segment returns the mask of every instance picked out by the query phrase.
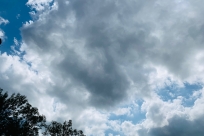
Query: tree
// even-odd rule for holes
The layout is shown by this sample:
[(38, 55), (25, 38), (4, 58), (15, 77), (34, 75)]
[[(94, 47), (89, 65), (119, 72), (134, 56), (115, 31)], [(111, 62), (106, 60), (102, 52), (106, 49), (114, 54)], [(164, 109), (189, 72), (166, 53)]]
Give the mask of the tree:
[(46, 125), (45, 129), (45, 133), (44, 131), (43, 135), (60, 136), (85, 136), (81, 130), (77, 131), (75, 128), (73, 131), (72, 126), (72, 120), (69, 120), (69, 122), (66, 121), (62, 124), (58, 122), (54, 121), (52, 121), (50, 125)]
[(76, 129), (72, 130), (72, 122), (70, 119), (69, 122), (66, 121), (62, 124), (55, 121), (52, 121), (50, 125), (45, 125), (46, 119), (44, 115), (40, 115), (37, 108), (31, 106), (28, 102), (25, 96), (18, 94), (13, 93), (10, 97), (8, 97), (8, 93), (3, 93), (3, 89), (0, 88), (0, 136), (17, 136), (15, 135), (22, 136), (35, 136), (39, 134), (39, 129), (45, 128), (45, 132), (43, 132), (43, 135), (60, 136), (85, 136), (81, 130), (77, 131)]
[(39, 115), (38, 109), (34, 107), (31, 106), (28, 102), (25, 96), (19, 94), (12, 94), (9, 98), (7, 92), (5, 93), (3, 93), (3, 89), (0, 88), (0, 135), (4, 135), (8, 136), (12, 135), (25, 136), (31, 136), (38, 135), (38, 130), (42, 128), (45, 124), (46, 119), (45, 116), (41, 115)]

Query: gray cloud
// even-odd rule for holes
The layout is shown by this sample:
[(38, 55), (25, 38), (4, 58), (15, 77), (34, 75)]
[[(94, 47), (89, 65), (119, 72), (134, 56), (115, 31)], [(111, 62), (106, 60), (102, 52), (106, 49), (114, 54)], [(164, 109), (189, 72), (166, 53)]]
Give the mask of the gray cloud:
[[(97, 1), (76, 1), (72, 2), (66, 7), (69, 11), (65, 15), (65, 5), (62, 1), (58, 1), (59, 10), (51, 12), (49, 16), (45, 16), (46, 19), (51, 20), (50, 16), (55, 19), (48, 24), (38, 21), (27, 27), (22, 29), (22, 35), (24, 40), (35, 52), (41, 56), (45, 63), (49, 63), (50, 69), (57, 76), (61, 76), (64, 80), (68, 77), (71, 79), (73, 84), (83, 86), (90, 92), (90, 104), (99, 107), (107, 107), (114, 105), (123, 100), (127, 97), (127, 91), (130, 84), (123, 70), (121, 69), (122, 63), (127, 63), (125, 58), (131, 59), (128, 54), (131, 49), (133, 44), (142, 44), (146, 34), (142, 31), (138, 33), (134, 33), (124, 29), (123, 26), (113, 25), (118, 16), (117, 11), (119, 8), (114, 0), (114, 2), (107, 1), (104, 3)], [(65, 18), (72, 17), (72, 13), (76, 16), (72, 19), (75, 20), (72, 24), (67, 23), (60, 25), (60, 22), (66, 22)], [(61, 43), (56, 43), (57, 37), (50, 35), (55, 33), (60, 36)], [(46, 59), (45, 56), (49, 56), (51, 52), (54, 57), (57, 53), (61, 53), (60, 56)], [(136, 64), (138, 70), (134, 71), (142, 70), (140, 64)], [(89, 57), (85, 60), (80, 54), (84, 54)], [(123, 29), (124, 33), (119, 31), (119, 28)], [(144, 25), (137, 25), (138, 29)], [(143, 47), (140, 52), (138, 50), (138, 54), (142, 53)], [(100, 8), (101, 4), (104, 4), (104, 7)], [(68, 43), (67, 41), (73, 41), (72, 43)], [(93, 13), (95, 9), (97, 12)]]
[[(41, 63), (52, 73), (52, 81), (60, 84), (55, 88), (60, 88), (57, 93), (62, 93), (59, 97), (62, 101), (66, 101), (66, 98), (62, 97), (65, 90), (70, 92), (73, 90), (63, 89), (70, 86), (77, 86), (83, 88), (90, 93), (88, 103), (96, 107), (110, 107), (128, 98), (129, 94), (146, 95), (150, 94), (150, 89), (148, 83), (150, 73), (154, 71), (154, 67), (149, 66), (149, 64), (165, 67), (170, 73), (179, 78), (184, 80), (191, 76), (195, 71), (190, 67), (198, 50), (203, 50), (202, 44), (202, 40), (196, 38), (203, 35), (199, 28), (202, 27), (203, 21), (196, 16), (191, 16), (191, 12), (196, 12), (188, 2), (184, 2), (178, 3), (170, 1), (164, 3), (163, 1), (109, 1), (81, 0), (69, 1), (69, 4), (61, 0), (56, 1), (58, 6), (57, 10), (51, 10), (42, 12), (39, 17), (41, 19), (26, 27), (22, 28), (22, 34), (24, 42), (28, 45), (29, 50), (35, 53), (41, 59)], [(135, 91), (130, 93), (131, 84), (137, 87)], [(70, 83), (61, 88), (60, 83), (70, 81)], [(193, 25), (192, 20), (196, 22), (200, 22), (200, 26)], [(57, 78), (61, 78), (62, 82), (58, 83)], [(52, 95), (56, 96), (54, 89)], [(30, 52), (27, 50), (27, 58)], [(199, 29), (194, 30), (195, 27)]]
[[(52, 9), (47, 7), (33, 15), (35, 20), (32, 24), (26, 25), (21, 28), (23, 43), (21, 46), (21, 51), (26, 51), (22, 61), (17, 55), (9, 56), (5, 54), (1, 55), (0, 60), (0, 82), (3, 89), (10, 92), (19, 92), (27, 96), (31, 104), (38, 107), (47, 116), (49, 120), (53, 119), (62, 121), (66, 118), (76, 120), (76, 124), (85, 128), (89, 134), (95, 132), (95, 128), (101, 136), (107, 127), (108, 114), (104, 115), (96, 110), (107, 109), (110, 111), (123, 102), (128, 102), (132, 99), (143, 98), (147, 103), (146, 96), (149, 101), (146, 105), (147, 106), (145, 123), (151, 127), (148, 134), (146, 129), (139, 131), (139, 135), (177, 135), (196, 132), (203, 133), (202, 128), (196, 124), (202, 123), (202, 119), (191, 121), (178, 114), (182, 117), (176, 117), (169, 119), (169, 125), (162, 127), (157, 127), (165, 124), (166, 119), (182, 111), (177, 103), (162, 106), (155, 102), (157, 101), (152, 94), (152, 100), (149, 96), (155, 91), (150, 87), (164, 84), (166, 79), (171, 78), (172, 83), (180, 80), (180, 82), (196, 82), (198, 77), (203, 81), (203, 23), (204, 25), (203, 14), (202, 1), (197, 2), (193, 1), (165, 1), (160, 0), (154, 1), (150, 0), (146, 1), (132, 0), (125, 1), (109, 0), (102, 1), (98, 0), (76, 0), (67, 2), (63, 0), (55, 0), (54, 3), (59, 6)], [(129, 125), (126, 126), (127, 132), (134, 135), (143, 124), (132, 125), (135, 129), (131, 132)], [(170, 112), (167, 117), (166, 111)], [(199, 110), (202, 105), (198, 105)], [(31, 66), (26, 65), (29, 62)], [(167, 110), (161, 110), (162, 107)], [(153, 129), (152, 126), (158, 126)]]
[(153, 136), (184, 136), (191, 135), (202, 136), (204, 133), (203, 127), (204, 127), (203, 123), (204, 121), (203, 117), (192, 121), (187, 119), (188, 118), (177, 116), (172, 117), (174, 118), (169, 119), (169, 124), (163, 127), (151, 128), (147, 134), (147, 130), (142, 131), (141, 129), (139, 132), (140, 135)]
[[(106, 56), (106, 58), (107, 62), (98, 62), (94, 63), (91, 65), (87, 66), (87, 67), (81, 64), (80, 60), (79, 60), (75, 58), (79, 58), (77, 56), (71, 55), (73, 57), (69, 57), (70, 55), (71, 54), (67, 55), (66, 59), (64, 60), (58, 65), (60, 70), (64, 71), (69, 75), (77, 82), (81, 83), (83, 85), (90, 91), (91, 95), (91, 100), (90, 102), (98, 106), (107, 106), (110, 104), (115, 103), (115, 104), (125, 96), (125, 91), (128, 85), (128, 81), (126, 80), (125, 76), (121, 74), (115, 64), (110, 60), (113, 59)], [(98, 66), (102, 67), (101, 71), (99, 72), (95, 70)]]

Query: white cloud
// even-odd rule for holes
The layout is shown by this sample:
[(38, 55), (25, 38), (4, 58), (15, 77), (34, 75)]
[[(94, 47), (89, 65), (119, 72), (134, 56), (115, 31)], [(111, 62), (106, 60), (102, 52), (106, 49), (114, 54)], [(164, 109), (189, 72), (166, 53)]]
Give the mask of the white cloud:
[(204, 120), (203, 119), (203, 114), (202, 110), (203, 104), (203, 89), (198, 91), (198, 92), (202, 92), (202, 96), (197, 99), (192, 107), (186, 107), (182, 105), (183, 100), (181, 96), (177, 98), (172, 101), (167, 101), (165, 102), (160, 99), (156, 94), (153, 99), (146, 99), (144, 103), (142, 105), (142, 110), (146, 112), (146, 119), (140, 122), (135, 124), (130, 121), (125, 121), (123, 122), (115, 120), (113, 121), (109, 121), (109, 125), (111, 126), (111, 130), (113, 130), (124, 135), (131, 136), (150, 136), (171, 135), (169, 136), (178, 135), (195, 134), (199, 136), (203, 135), (203, 126), (197, 124), (203, 124)]
[(17, 45), (19, 45), (18, 41), (14, 36), (14, 41), (15, 45), (19, 46)]
[(3, 24), (8, 24), (9, 22), (9, 21), (1, 17), (0, 18), (0, 25)]
[(120, 108), (115, 111), (114, 114), (118, 116), (123, 115), (130, 115), (130, 112), (131, 108), (129, 107), (127, 108)]
[(0, 30), (0, 37), (4, 37), (4, 31)]
[(139, 136), (137, 133), (138, 129), (136, 125), (133, 124), (129, 121), (124, 121), (121, 125), (122, 130), (124, 134), (124, 135), (129, 136)]
[[(5, 25), (9, 23), (9, 21), (5, 19), (0, 16), (0, 25), (4, 24)], [(0, 30), (0, 38), (4, 40), (6, 38), (5, 33), (1, 28)]]
[(30, 7), (36, 10), (39, 11), (45, 10), (48, 6), (49, 8), (49, 4), (54, 0), (28, 0), (28, 2), (26, 3), (28, 6), (32, 6)]

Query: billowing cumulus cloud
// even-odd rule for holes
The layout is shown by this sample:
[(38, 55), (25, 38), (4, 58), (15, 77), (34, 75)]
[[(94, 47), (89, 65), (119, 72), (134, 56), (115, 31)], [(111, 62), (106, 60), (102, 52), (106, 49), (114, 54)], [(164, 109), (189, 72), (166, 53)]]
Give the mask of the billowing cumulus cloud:
[[(161, 100), (157, 100), (157, 102), (154, 102), (150, 104), (144, 103), (144, 107), (147, 111), (146, 115), (147, 119), (139, 125), (134, 127), (139, 129), (137, 131), (139, 135), (150, 136), (158, 136), (163, 135), (168, 136), (179, 135), (177, 136), (192, 135), (196, 135), (200, 136), (203, 135), (203, 125), (202, 125), (204, 121), (203, 118), (203, 112), (201, 112), (203, 109), (201, 105), (203, 105), (203, 89), (193, 93), (192, 97), (196, 97), (197, 98), (192, 107), (186, 107), (182, 105), (182, 101), (181, 97), (176, 99), (172, 102), (162, 102)], [(156, 107), (160, 105), (160, 108)], [(199, 96), (196, 94), (200, 94)]]
[[(62, 120), (65, 118), (72, 118), (76, 120), (76, 124), (85, 130), (89, 136), (89, 134), (103, 135), (107, 129), (111, 129), (121, 134), (133, 136), (134, 135), (184, 135), (188, 132), (193, 134), (196, 130), (198, 134), (203, 134), (200, 126), (196, 128), (183, 132), (186, 128), (190, 128), (203, 121), (193, 116), (196, 114), (202, 115), (203, 113), (199, 108), (203, 106), (200, 98), (195, 95), (193, 107), (190, 108), (183, 105), (183, 100), (185, 96), (179, 96), (172, 98), (174, 100), (164, 101), (157, 93), (166, 87), (171, 86), (176, 84), (179, 89), (185, 86), (185, 83), (203, 85), (204, 66), (203, 65), (204, 50), (203, 43), (203, 31), (204, 20), (202, 16), (203, 10), (202, 6), (203, 2), (190, 0), (188, 1), (175, 1), (149, 0), (145, 1), (133, 0), (124, 1), (110, 0), (73, 0), (68, 1), (62, 0), (45, 0), (39, 1), (29, 0), (27, 4), (36, 10), (32, 14), (34, 21), (27, 22), (21, 29), (22, 39), (19, 53), (12, 55), (2, 54), (0, 58), (1, 76), (0, 82), (5, 90), (16, 90), (26, 95), (33, 104), (39, 107), (40, 111), (47, 115), (49, 120), (55, 119)], [(135, 100), (142, 99), (141, 110), (145, 115), (146, 118), (137, 124), (134, 124), (130, 121), (112, 121), (108, 120), (111, 111), (116, 115), (129, 115), (134, 116), (130, 107), (115, 109), (117, 106), (130, 104)], [(182, 128), (172, 127), (179, 123)], [(85, 118), (84, 123), (79, 119)], [(175, 95), (170, 90), (171, 96)]]
[[(156, 71), (158, 65), (163, 67), (176, 78), (187, 80), (197, 72), (190, 66), (195, 62), (197, 53), (196, 52), (203, 50), (200, 39), (195, 40), (190, 33), (189, 26), (194, 27), (191, 21), (195, 16), (189, 16), (192, 9), (191, 5), (186, 2), (176, 3), (178, 2), (170, 2), (167, 4), (159, 1), (155, 2), (127, 1), (128, 2), (108, 1), (83, 1), (77, 0), (68, 2), (64, 1), (55, 1), (56, 9), (50, 10), (42, 13), (39, 20), (26, 27), (22, 28), (22, 33), (23, 39), (28, 46), (29, 50), (35, 53), (41, 62), (37, 63), (47, 63), (47, 68), (56, 76), (60, 76), (66, 81), (69, 77), (69, 81), (76, 85), (85, 89), (89, 94), (89, 100), (90, 104), (101, 107), (113, 105), (127, 98), (129, 92), (134, 93), (129, 90), (135, 85), (134, 92), (139, 95), (143, 94), (148, 95), (150, 89), (148, 84), (149, 80), (149, 74)], [(202, 35), (202, 33), (197, 32), (198, 35)]]

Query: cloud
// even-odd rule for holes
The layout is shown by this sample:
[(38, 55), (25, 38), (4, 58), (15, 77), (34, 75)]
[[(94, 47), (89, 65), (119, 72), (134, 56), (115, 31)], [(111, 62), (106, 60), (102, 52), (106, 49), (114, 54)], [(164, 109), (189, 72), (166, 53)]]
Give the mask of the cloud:
[(3, 24), (8, 24), (9, 22), (9, 21), (1, 17), (0, 18), (0, 25)]
[[(158, 136), (162, 135), (171, 136), (176, 135), (181, 136), (194, 134), (192, 135), (203, 135), (203, 121), (204, 123), (203, 116), (202, 108), (203, 106), (203, 89), (197, 91), (196, 91), (195, 91), (193, 96), (191, 97), (196, 97), (196, 101), (194, 103), (192, 107), (187, 107), (183, 106), (183, 101), (182, 97), (175, 99), (171, 102), (170, 101), (166, 102), (162, 101), (162, 100), (157, 98), (157, 100), (148, 105), (148, 101), (142, 105), (143, 109), (147, 110), (146, 115), (146, 119), (141, 123), (134, 126), (139, 130), (137, 131), (138, 135), (151, 136)], [(197, 94), (202, 94), (198, 96)]]
[[(130, 121), (116, 122), (122, 126), (117, 125), (116, 130), (121, 131), (126, 135), (144, 134), (148, 135), (146, 130), (150, 130), (149, 134), (156, 135), (163, 134), (164, 130), (170, 131), (175, 122), (186, 122), (186, 128), (197, 122), (194, 115), (201, 115), (204, 113), (198, 108), (202, 107), (201, 100), (197, 97), (194, 106), (194, 110), (190, 110), (182, 105), (183, 100), (183, 96), (177, 97), (171, 101), (163, 101), (156, 92), (168, 85), (177, 84), (180, 88), (186, 83), (192, 84), (197, 83), (203, 84), (203, 56), (203, 27), (204, 21), (202, 16), (203, 10), (202, 6), (203, 1), (165, 1), (160, 0), (156, 1), (149, 0), (145, 1), (131, 0), (127, 1), (107, 0), (103, 1), (97, 0), (83, 0), (65, 1), (59, 0), (49, 1), (39, 1), (29, 0), (27, 4), (37, 11), (31, 13), (34, 19), (28, 22), (21, 28), (22, 40), (20, 47), (20, 52), (25, 54), (21, 56), (1, 54), (1, 78), (2, 88), (6, 90), (15, 90), (24, 94), (28, 97), (31, 102), (35, 105), (51, 120), (55, 118), (60, 121), (66, 118), (72, 118), (76, 120), (76, 124), (85, 129), (88, 134), (95, 132), (99, 135), (103, 135), (104, 131), (112, 127), (107, 125), (109, 112), (113, 112), (117, 115), (130, 114), (132, 111), (128, 107), (112, 111), (119, 105), (129, 103), (136, 99), (143, 99), (142, 109), (146, 114), (146, 119), (138, 124), (134, 124)], [(83, 124), (87, 122), (81, 122), (81, 118), (86, 119), (91, 129)], [(97, 121), (92, 124), (92, 114)], [(191, 120), (184, 118), (188, 115)]]
[[(5, 25), (9, 23), (9, 21), (5, 19), (0, 16), (0, 25), (4, 24)], [(5, 33), (1, 28), (0, 31), (0, 38), (5, 39)]]
[[(47, 60), (48, 62), (52, 61), (53, 62), (57, 61), (57, 65), (49, 64), (51, 68), (58, 69), (53, 71), (56, 75), (60, 76), (64, 79), (70, 77), (71, 82), (78, 85), (83, 87), (90, 92), (90, 103), (97, 106), (101, 107), (108, 106), (118, 103), (122, 99), (126, 97), (126, 91), (129, 85), (128, 81), (124, 73), (115, 61), (111, 52), (112, 49), (110, 50), (104, 47), (106, 43), (102, 43), (96, 39), (95, 44), (103, 44), (98, 46), (102, 49), (95, 48), (91, 48), (92, 45), (86, 42), (92, 41), (93, 43), (95, 39), (86, 41), (76, 39), (78, 34), (73, 33), (72, 34), (70, 30), (70, 34), (63, 31), (59, 33), (60, 29), (62, 30), (61, 26), (56, 26), (55, 22), (64, 22), (61, 16), (61, 20), (57, 20), (52, 23), (48, 25), (41, 24), (41, 21), (37, 22), (39, 26), (37, 29), (35, 24), (34, 24), (22, 29), (22, 32), (25, 42), (33, 47), (32, 48), (40, 54), (42, 54), (40, 59), (44, 59), (42, 55), (48, 55), (49, 60)], [(51, 35), (43, 34), (43, 37), (41, 37), (42, 32), (48, 32), (43, 30), (47, 27), (53, 28)], [(45, 51), (55, 52), (51, 58), (51, 54), (47, 54), (43, 53)], [(52, 13), (55, 17), (56, 12), (61, 12), (60, 10), (58, 11), (53, 11)], [(68, 28), (62, 28), (69, 31), (69, 25)], [(95, 35), (94, 33), (89, 35), (91, 36)], [(100, 34), (96, 38), (100, 38)], [(104, 42), (108, 40), (103, 39)], [(41, 32), (37, 31), (41, 29)], [(53, 46), (47, 46), (51, 44)], [(72, 14), (69, 15), (72, 17)], [(50, 59), (53, 58), (53, 60)]]
[(127, 107), (129, 108), (123, 108), (117, 109), (117, 112), (116, 110), (114, 114), (117, 116), (124, 115), (130, 115), (130, 112), (131, 108)]
[[(167, 72), (167, 75), (163, 75), (163, 79), (171, 78), (178, 81), (190, 81), (195, 82), (203, 72), (201, 71), (203, 66), (200, 65), (200, 73), (191, 67), (192, 64), (198, 66), (202, 56), (197, 60), (196, 53), (204, 51), (199, 40), (194, 39), (186, 28), (191, 24), (192, 16), (189, 16), (193, 9), (188, 3), (184, 2), (178, 3), (168, 1), (168, 5), (160, 1), (156, 2), (148, 2), (130, 1), (126, 2), (106, 1), (83, 1), (77, 0), (71, 1), (67, 4), (63, 1), (53, 1), (59, 9), (51, 9), (42, 13), (37, 21), (22, 28), (22, 34), (24, 42), (28, 45), (27, 55), (24, 58), (28, 60), (30, 58), (29, 51), (38, 56), (39, 62), (32, 61), (33, 66), (36, 63), (43, 65), (52, 73), (52, 77), (57, 76), (65, 81), (69, 80), (70, 83), (86, 90), (89, 95), (88, 103), (96, 107), (107, 108), (126, 100), (130, 96), (147, 96), (151, 95), (150, 76), (155, 72), (159, 73), (158, 68), (160, 67)], [(152, 85), (159, 84), (157, 79)], [(42, 68), (38, 66), (38, 71)], [(197, 32), (199, 36), (202, 33)]]
[(49, 4), (54, 0), (27, 0), (29, 1), (25, 4), (27, 5), (31, 7), (31, 8), (37, 10), (35, 11), (40, 11), (44, 10), (50, 6)]
[(202, 136), (204, 133), (203, 126), (204, 128), (203, 121), (204, 123), (203, 117), (193, 121), (188, 120), (182, 117), (178, 117), (174, 116), (176, 117), (171, 118), (171, 120), (169, 120), (169, 124), (166, 126), (159, 128), (155, 128), (151, 129), (149, 133), (150, 133), (151, 136), (162, 136), (166, 135), (171, 136), (176, 136), (174, 135), (180, 136), (191, 135)]
[(3, 37), (4, 35), (4, 31), (0, 30), (0, 37)]
[[(132, 122), (127, 120), (122, 122), (117, 120), (111, 121), (109, 121), (110, 127), (111, 125), (111, 130), (115, 131), (121, 134), (121, 135), (134, 136), (161, 136), (159, 135), (171, 136), (175, 135), (182, 136), (191, 134), (195, 134), (199, 136), (204, 134), (203, 133), (203, 114), (202, 110), (203, 104), (203, 89), (193, 92), (197, 94), (202, 94), (195, 99), (197, 99), (194, 103), (192, 107), (186, 107), (182, 105), (184, 100), (180, 97), (177, 98), (172, 101), (162, 101), (158, 96), (154, 96), (154, 99), (144, 100), (146, 101), (142, 104), (142, 108), (143, 112), (145, 110), (146, 115), (145, 119), (135, 123)], [(201, 108), (201, 109), (198, 109), (198, 107)], [(195, 94), (194, 96), (191, 97), (195, 97)]]
[(17, 45), (19, 45), (18, 41), (14, 36), (14, 40), (13, 40), (15, 45), (19, 46)]

